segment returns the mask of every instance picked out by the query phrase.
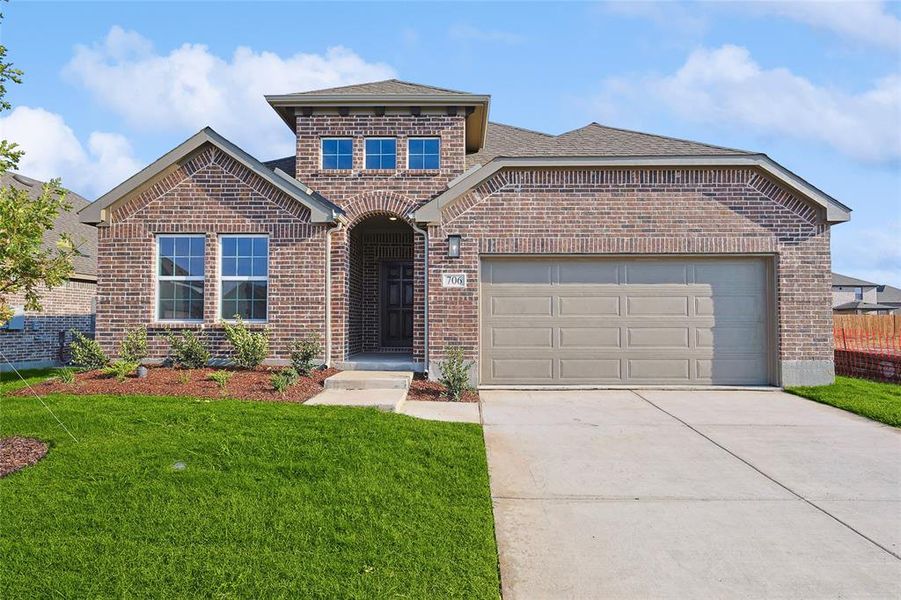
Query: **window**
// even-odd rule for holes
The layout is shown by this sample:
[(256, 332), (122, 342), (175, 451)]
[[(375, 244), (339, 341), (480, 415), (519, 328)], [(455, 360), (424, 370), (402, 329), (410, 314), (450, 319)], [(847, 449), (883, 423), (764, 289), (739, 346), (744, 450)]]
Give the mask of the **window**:
[(204, 235), (162, 235), (158, 238), (157, 295), (157, 321), (203, 321), (204, 284)]
[(321, 140), (322, 169), (338, 169), (349, 170), (353, 168), (353, 140), (350, 138), (325, 138)]
[(440, 142), (439, 138), (410, 138), (408, 141), (408, 168), (412, 170), (431, 170), (440, 168)]
[(862, 287), (856, 287), (854, 288), (855, 300), (858, 301), (862, 301), (863, 299), (863, 291)]
[(365, 141), (365, 169), (396, 169), (396, 140), (393, 138), (367, 138)]
[(237, 315), (246, 321), (265, 321), (267, 317), (268, 267), (268, 239), (264, 236), (221, 236), (221, 319), (231, 320)]

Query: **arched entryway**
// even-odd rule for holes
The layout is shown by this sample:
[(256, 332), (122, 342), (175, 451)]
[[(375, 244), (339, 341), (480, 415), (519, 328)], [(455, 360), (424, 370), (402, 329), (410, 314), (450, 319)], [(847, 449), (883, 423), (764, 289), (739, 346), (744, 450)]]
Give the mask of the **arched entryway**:
[(352, 362), (355, 358), (380, 356), (413, 359), (417, 324), (417, 296), (421, 293), (416, 288), (416, 270), (414, 262), (415, 232), (403, 218), (387, 213), (371, 214), (354, 224), (348, 231), (347, 323), (346, 359)]

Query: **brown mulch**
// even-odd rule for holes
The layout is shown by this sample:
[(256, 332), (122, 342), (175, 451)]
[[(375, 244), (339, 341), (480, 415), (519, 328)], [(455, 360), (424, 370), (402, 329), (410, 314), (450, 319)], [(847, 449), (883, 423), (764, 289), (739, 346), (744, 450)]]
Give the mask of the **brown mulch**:
[(35, 464), (45, 456), (48, 450), (48, 444), (37, 439), (15, 436), (0, 439), (0, 478), (4, 477), (25, 467)]
[[(215, 382), (206, 378), (208, 374), (221, 369), (208, 368), (188, 370), (165, 367), (149, 367), (147, 378), (138, 378), (134, 375), (120, 382), (97, 371), (76, 374), (75, 382), (67, 384), (54, 378), (32, 386), (40, 395), (56, 393), (84, 395), (136, 395), (250, 399), (254, 400), (302, 403), (322, 391), (324, 379), (340, 371), (336, 369), (315, 370), (310, 377), (302, 377), (293, 385), (280, 394), (273, 389), (269, 381), (271, 374), (282, 369), (276, 368), (259, 368), (255, 370), (227, 369), (234, 373), (223, 391)], [(14, 393), (17, 395), (31, 393), (24, 389)]]
[[(451, 401), (444, 393), (444, 387), (440, 382), (428, 380), (419, 375), (412, 380), (408, 393), (407, 401)], [(460, 402), (479, 402), (479, 395), (477, 391), (464, 392)]]

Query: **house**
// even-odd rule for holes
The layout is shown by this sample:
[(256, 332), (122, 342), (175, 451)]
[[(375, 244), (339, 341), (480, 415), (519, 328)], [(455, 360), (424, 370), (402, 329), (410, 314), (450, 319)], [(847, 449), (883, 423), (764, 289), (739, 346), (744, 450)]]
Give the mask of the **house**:
[(411, 368), (437, 375), (447, 347), (462, 347), (472, 362), (472, 380), (482, 385), (822, 384), (833, 380), (829, 226), (849, 220), (850, 209), (762, 154), (591, 124), (557, 136), (488, 121), (490, 96), (390, 80), (309, 92), (267, 96), (267, 101), (296, 137), (296, 153), (264, 164), (207, 127), (81, 211), (81, 221), (99, 226), (97, 340), (112, 352), (128, 327), (147, 325), (154, 357), (165, 356), (167, 329), (201, 329), (216, 355), (225, 353), (221, 321), (237, 315), (270, 331), (274, 359), (285, 360), (291, 341), (312, 333), (324, 340), (327, 363), (344, 368)]
[[(23, 295), (13, 295), (10, 299), (16, 315), (0, 329), (0, 371), (51, 366), (63, 363), (65, 349), (72, 338), (70, 330), (76, 330), (91, 336), (94, 330), (94, 309), (96, 288), (97, 229), (78, 220), (77, 212), (90, 204), (84, 197), (69, 191), (66, 199), (73, 209), (59, 214), (52, 229), (46, 232), (43, 239), (43, 248), (54, 249), (61, 234), (68, 234), (78, 246), (81, 255), (73, 258), (74, 272), (66, 283), (41, 294), (42, 311), (25, 311)], [(25, 191), (32, 197), (38, 196), (44, 183), (17, 173), (6, 172), (0, 178), (0, 185), (5, 188), (11, 186)]]
[[(833, 312), (839, 314), (889, 314), (898, 307), (880, 303), (879, 292), (880, 285), (870, 282), (836, 273), (832, 273)], [(889, 292), (883, 291), (883, 297), (890, 297), (894, 288), (889, 287)], [(881, 286), (885, 290), (886, 286)]]
[(892, 314), (901, 314), (901, 289), (888, 285), (885, 284), (877, 286), (877, 303), (881, 305), (890, 307), (892, 310)]

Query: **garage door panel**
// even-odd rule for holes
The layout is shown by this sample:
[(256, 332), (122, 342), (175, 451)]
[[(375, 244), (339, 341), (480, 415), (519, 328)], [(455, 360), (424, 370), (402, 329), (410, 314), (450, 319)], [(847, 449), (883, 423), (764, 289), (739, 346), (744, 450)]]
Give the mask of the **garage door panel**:
[[(767, 296), (767, 268), (764, 259), (729, 258), (725, 259), (542, 259), (484, 259), (482, 270), (482, 382), (488, 384), (763, 384), (768, 381), (769, 347)], [(505, 269), (496, 266), (509, 261)]]

